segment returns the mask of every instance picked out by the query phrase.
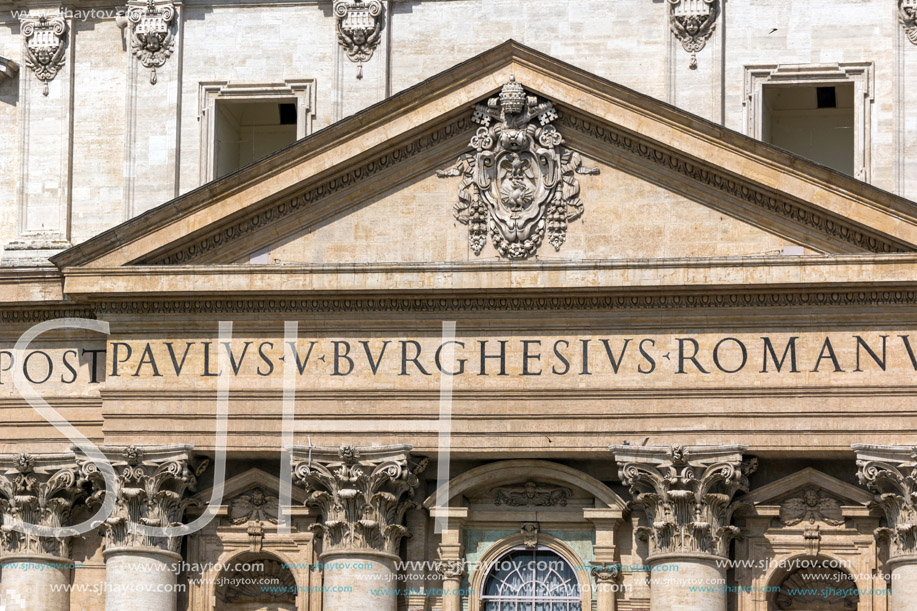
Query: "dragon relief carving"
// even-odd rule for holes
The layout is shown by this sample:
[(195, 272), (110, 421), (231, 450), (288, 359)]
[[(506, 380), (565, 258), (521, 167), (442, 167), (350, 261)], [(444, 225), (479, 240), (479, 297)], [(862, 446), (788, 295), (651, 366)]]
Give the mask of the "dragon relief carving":
[(529, 481), (519, 486), (497, 488), (494, 492), (494, 505), (504, 505), (513, 507), (530, 506), (566, 506), (568, 497), (572, 494), (570, 489), (561, 487), (540, 485), (533, 481)]
[(780, 521), (787, 526), (794, 526), (804, 521), (813, 524), (820, 521), (830, 525), (837, 526), (845, 524), (840, 504), (837, 500), (822, 495), (817, 489), (807, 488), (801, 497), (789, 498), (782, 503), (780, 509)]
[(697, 69), (697, 53), (704, 49), (707, 41), (715, 31), (715, 24), (719, 11), (717, 0), (668, 0), (671, 8), (670, 17), (670, 26), (673, 33), (687, 52), (691, 53), (691, 58), (689, 66), (692, 70)]
[(119, 22), (123, 26), (130, 24), (131, 28), (130, 39), (132, 53), (144, 67), (151, 70), (150, 83), (155, 85), (158, 79), (157, 74), (157, 69), (162, 67), (173, 53), (174, 45), (173, 23), (176, 15), (175, 5), (171, 2), (158, 5), (154, 0), (148, 0), (146, 5), (129, 5), (124, 19)]
[(526, 259), (536, 254), (546, 236), (557, 251), (565, 243), (568, 223), (581, 217), (585, 208), (579, 197), (580, 189), (576, 174), (599, 174), (598, 168), (585, 168), (579, 154), (564, 147), (564, 140), (552, 123), (559, 116), (552, 104), (527, 94), (522, 85), (511, 78), (496, 97), (476, 106), (471, 120), (481, 126), (469, 142), (475, 151), (461, 155), (454, 167), (436, 173), (439, 178), (461, 176), (457, 202), (453, 210), (454, 217), (469, 228), (469, 244), (475, 255), (480, 255), (489, 234), (493, 246), (502, 257), (515, 260)]
[(56, 15), (47, 15), (27, 16), (22, 18), (21, 31), (25, 41), (25, 62), (39, 80), (44, 84), (43, 91), (44, 97), (50, 93), (48, 83), (54, 79), (65, 63), (66, 40), (67, 22), (61, 14)]
[(335, 0), (333, 10), (336, 20), (336, 26), (338, 41), (350, 60), (358, 64), (358, 70), (357, 79), (363, 79), (363, 63), (368, 62), (381, 41), (381, 33), (384, 26), (383, 13), (383, 3), (379, 0)]

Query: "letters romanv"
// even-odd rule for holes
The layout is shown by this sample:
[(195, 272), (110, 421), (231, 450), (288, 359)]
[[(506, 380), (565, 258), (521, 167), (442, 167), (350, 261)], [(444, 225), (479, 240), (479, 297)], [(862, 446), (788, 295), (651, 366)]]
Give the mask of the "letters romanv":
[[(183, 341), (110, 341), (107, 346), (30, 349), (17, 356), (12, 349), (0, 350), (0, 385), (10, 384), (14, 367), (19, 367), (31, 384), (59, 383), (72, 384), (82, 377), (92, 385), (108, 378), (203, 377), (233, 376), (263, 378), (282, 375), (285, 353), (290, 355), (300, 376), (429, 376), (442, 375), (510, 376), (673, 375), (748, 374), (752, 375), (842, 373), (903, 369), (917, 372), (917, 335), (895, 333), (773, 337), (764, 335), (687, 336), (487, 339), (459, 338), (448, 342), (437, 339), (302, 339), (285, 347), (283, 340)], [(444, 352), (450, 345), (455, 354), (452, 362), (444, 362)], [(222, 355), (225, 367), (218, 368)]]

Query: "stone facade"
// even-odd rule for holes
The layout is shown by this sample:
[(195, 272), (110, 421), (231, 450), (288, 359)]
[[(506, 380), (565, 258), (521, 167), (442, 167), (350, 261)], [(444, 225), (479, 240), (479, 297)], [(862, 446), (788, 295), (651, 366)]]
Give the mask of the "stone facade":
[[(486, 611), (550, 601), (555, 611), (768, 611), (772, 609), (913, 610), (917, 604), (917, 420), (911, 407), (917, 359), (917, 209), (909, 164), (917, 129), (906, 116), (917, 4), (908, 0), (779, 4), (690, 0), (554, 3), (348, 0), (253, 5), (159, 2), (0, 5), (0, 156), (0, 324), (0, 607), (10, 610), (269, 611)], [(775, 92), (815, 87), (851, 92), (849, 171), (843, 174), (763, 142)], [(217, 131), (242, 105), (277, 105), (297, 142), (226, 175)]]

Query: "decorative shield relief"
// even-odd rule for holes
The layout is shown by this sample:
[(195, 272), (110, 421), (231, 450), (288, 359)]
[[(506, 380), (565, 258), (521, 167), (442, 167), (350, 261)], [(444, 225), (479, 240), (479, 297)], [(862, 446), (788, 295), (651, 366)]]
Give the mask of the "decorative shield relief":
[(917, 0), (899, 0), (899, 20), (903, 27), (908, 40), (912, 43), (917, 44)]
[(362, 78), (362, 64), (369, 61), (381, 41), (382, 19), (383, 6), (381, 0), (336, 0), (333, 6), (339, 43), (346, 53), (349, 59), (359, 65), (358, 78)]
[(157, 6), (154, 0), (148, 0), (146, 6), (130, 6), (127, 12), (127, 21), (132, 25), (131, 42), (132, 53), (141, 63), (146, 68), (151, 69), (150, 84), (157, 84), (157, 68), (162, 67), (173, 52), (174, 44), (174, 36), (172, 32), (172, 23), (175, 16), (175, 8), (172, 2)]
[(697, 53), (704, 49), (707, 41), (715, 31), (715, 22), (718, 15), (718, 6), (716, 0), (667, 0), (671, 6), (670, 20), (672, 32), (681, 42), (685, 50), (691, 54), (690, 69), (697, 69)]
[(25, 62), (39, 80), (44, 84), (43, 95), (47, 96), (49, 92), (48, 82), (54, 79), (64, 64), (66, 22), (62, 15), (40, 15), (35, 17), (31, 16), (23, 18), (21, 28), (22, 33), (25, 39)]
[(479, 256), (489, 234), (493, 245), (500, 255), (509, 259), (525, 259), (535, 254), (546, 237), (557, 251), (566, 240), (567, 224), (583, 215), (583, 205), (578, 196), (580, 189), (575, 174), (598, 174), (598, 168), (583, 168), (581, 156), (563, 146), (563, 138), (551, 123), (558, 116), (552, 104), (527, 94), (521, 85), (512, 78), (503, 87), (498, 97), (490, 99), (486, 105), (476, 105), (472, 120), (482, 125), (470, 142), (475, 152), (462, 155), (452, 169), (436, 172), (439, 177), (462, 176), (453, 213), (458, 221), (469, 226), (469, 240), (472, 251)]

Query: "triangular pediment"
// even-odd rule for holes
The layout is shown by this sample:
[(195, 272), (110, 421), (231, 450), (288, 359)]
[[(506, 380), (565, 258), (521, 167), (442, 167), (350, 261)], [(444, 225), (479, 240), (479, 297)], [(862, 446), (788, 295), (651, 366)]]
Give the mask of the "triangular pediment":
[(805, 495), (806, 490), (816, 490), (821, 494), (834, 499), (844, 505), (855, 505), (866, 506), (873, 502), (874, 498), (868, 491), (838, 479), (818, 470), (809, 467), (773, 482), (757, 488), (742, 498), (743, 502), (753, 506), (772, 505), (779, 505), (791, 497), (799, 497)]
[[(917, 205), (821, 166), (806, 161), (510, 41), (304, 139), (270, 157), (180, 197), (53, 258), (64, 271), (71, 294), (100, 290), (78, 279), (105, 272), (109, 279), (130, 276), (130, 268), (171, 267), (170, 291), (195, 289), (194, 268), (245, 264), (299, 266), (453, 265), (465, 273), (488, 270), (488, 265), (624, 260), (671, 260), (823, 254), (854, 256), (917, 251)], [(550, 103), (553, 111), (532, 117), (531, 125), (554, 127), (563, 137), (562, 185), (557, 187), (568, 207), (546, 210), (543, 241), (521, 261), (506, 256), (486, 233), (478, 253), (469, 230), (483, 217), (470, 217), (458, 194), (465, 175), (455, 160), (472, 150), (469, 141), (481, 125), (473, 120), (472, 108), (493, 98), (513, 78), (536, 105)], [(249, 279), (226, 289), (260, 290)], [(567, 225), (560, 240), (551, 223)], [(518, 210), (529, 210), (523, 194)], [(508, 164), (495, 171), (510, 173)], [(116, 291), (114, 279), (105, 290)]]

